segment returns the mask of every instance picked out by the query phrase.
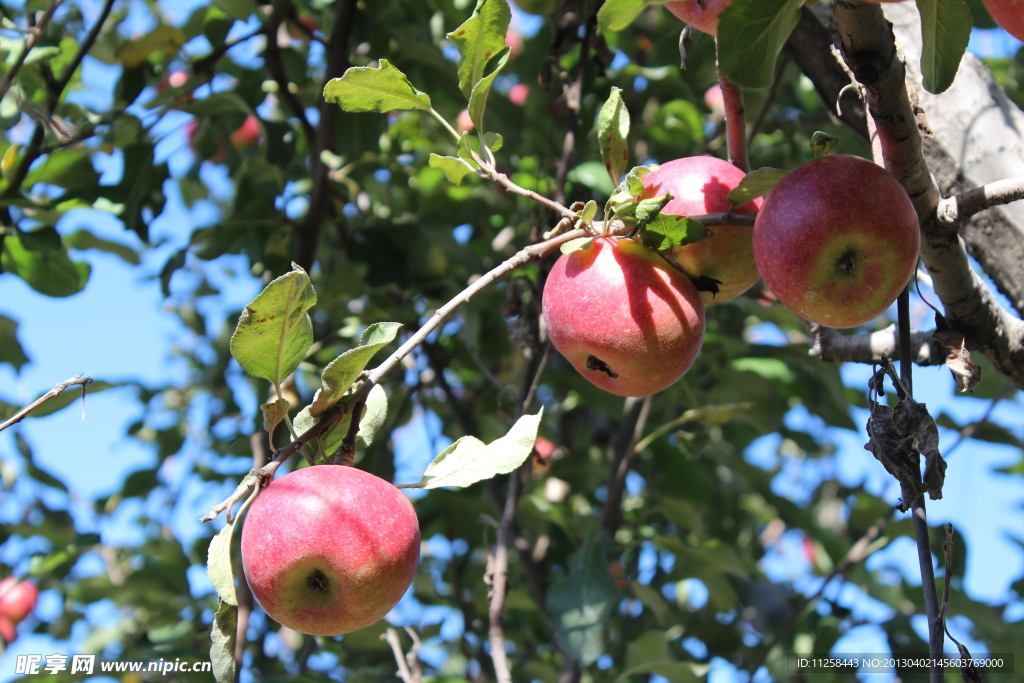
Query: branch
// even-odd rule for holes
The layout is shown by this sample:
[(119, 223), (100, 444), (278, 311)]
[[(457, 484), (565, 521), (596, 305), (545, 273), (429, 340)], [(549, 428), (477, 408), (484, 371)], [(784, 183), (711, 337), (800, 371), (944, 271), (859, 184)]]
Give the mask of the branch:
[(381, 636), (390, 646), (398, 668), (398, 675), (403, 683), (413, 683), (413, 678), (401, 646), (399, 639), (398, 631), (392, 627), (388, 627), (385, 634)]
[(105, 4), (96, 22), (80, 46), (73, 59), (65, 69), (60, 79), (56, 84), (55, 89), (59, 95), (65, 89), (87, 53), (91, 49), (95, 42), (112, 9), (115, 0), (106, 0)]
[(548, 198), (540, 194), (522, 187), (513, 182), (503, 173), (498, 172), (495, 168), (482, 159), (476, 152), (471, 152), (473, 160), (480, 166), (483, 176), (500, 185), (513, 193), (530, 199), (549, 208), (557, 214), (574, 221), (580, 216), (559, 202)]
[(57, 396), (71, 386), (82, 386), (82, 397), (84, 402), (85, 392), (85, 386), (91, 384), (94, 380), (88, 377), (84, 377), (80, 374), (63, 382), (57, 383), (51, 390), (44, 394), (10, 418), (4, 422), (0, 424), (0, 432), (11, 426), (20, 422), (33, 410), (49, 400)]
[(622, 500), (625, 489), (625, 480), (637, 451), (636, 445), (642, 434), (649, 414), (653, 395), (640, 398), (628, 397), (624, 405), (625, 415), (615, 450), (615, 456), (609, 471), (608, 492), (607, 500), (602, 518), (602, 525), (612, 539), (622, 522), (621, 508)]
[[(884, 359), (897, 361), (901, 358), (897, 327), (895, 324), (881, 330), (868, 334), (844, 335), (832, 328), (823, 327), (812, 323), (809, 327), (809, 336), (811, 341), (810, 356), (825, 361), (876, 364)], [(947, 352), (943, 346), (933, 338), (933, 332), (912, 332), (911, 339), (912, 359), (915, 364), (923, 366), (941, 365), (945, 363)]]
[(277, 41), (277, 34), (283, 18), (283, 13), (277, 7), (271, 15), (266, 25), (262, 30), (266, 36), (266, 46), (264, 52), (264, 58), (267, 69), (278, 86), (278, 95), (301, 124), (304, 133), (311, 144), (316, 138), (316, 132), (306, 115), (305, 109), (294, 92), (289, 89), (289, 82), (282, 63), (281, 51)]
[(17, 58), (0, 83), (0, 100), (6, 95), (12, 85), (14, 80), (39, 38), (46, 28), (57, 8), (62, 4), (63, 0), (53, 0), (36, 25), (29, 29), (22, 51)]
[(745, 110), (742, 89), (720, 74), (719, 81), (722, 93), (725, 112), (725, 119), (728, 159), (730, 163), (746, 173), (750, 173), (750, 166), (747, 145), (747, 136), (745, 128)]
[(962, 225), (974, 215), (986, 209), (1024, 199), (1024, 175), (993, 182), (958, 195), (940, 200), (936, 211), (937, 221), (951, 229), (959, 230)]

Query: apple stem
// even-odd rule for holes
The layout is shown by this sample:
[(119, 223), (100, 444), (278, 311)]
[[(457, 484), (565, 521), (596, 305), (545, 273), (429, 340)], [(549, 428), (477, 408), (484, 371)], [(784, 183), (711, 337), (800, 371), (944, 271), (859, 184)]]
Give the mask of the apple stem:
[(748, 155), (745, 119), (745, 110), (742, 89), (734, 84), (719, 71), (719, 79), (724, 103), (728, 161), (745, 173), (750, 173), (750, 164)]

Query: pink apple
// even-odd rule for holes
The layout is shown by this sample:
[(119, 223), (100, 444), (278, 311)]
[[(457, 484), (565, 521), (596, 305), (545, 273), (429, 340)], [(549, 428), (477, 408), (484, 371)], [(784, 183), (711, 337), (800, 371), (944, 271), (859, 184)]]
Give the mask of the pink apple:
[(11, 644), (17, 637), (16, 625), (11, 620), (4, 616), (0, 616), (0, 638), (4, 644)]
[(510, 50), (509, 55), (509, 59), (514, 59), (520, 55), (524, 48), (524, 40), (522, 35), (515, 29), (510, 27), (506, 32), (505, 43)]
[(528, 97), (529, 91), (529, 86), (525, 84), (521, 83), (511, 87), (508, 96), (510, 101), (517, 106), (524, 106)]
[(1018, 40), (1024, 41), (1024, 0), (983, 0), (985, 6), (997, 24)]
[(231, 143), (238, 150), (248, 149), (257, 147), (262, 136), (262, 132), (259, 120), (254, 115), (249, 115), (240, 127), (233, 132), (230, 136)]
[[(674, 197), (662, 210), (664, 214), (690, 216), (727, 212), (732, 208), (727, 196), (745, 177), (744, 172), (727, 162), (714, 157), (700, 156), (678, 159), (664, 164), (643, 177), (644, 191), (640, 197), (647, 198), (670, 194)], [(727, 301), (743, 293), (760, 278), (754, 259), (751, 236), (753, 228), (744, 226), (717, 226), (708, 229), (708, 234), (703, 240), (672, 250), (672, 258), (693, 278), (704, 276), (721, 282), (718, 293), (702, 291), (701, 296), (705, 304)], [(763, 200), (758, 198), (735, 209), (739, 213), (755, 215)]]
[(38, 588), (32, 583), (28, 581), (20, 581), (12, 575), (0, 581), (0, 616), (9, 620), (15, 625), (25, 619), (35, 606), (38, 599)]
[(598, 387), (620, 396), (643, 396), (661, 391), (675, 382), (691, 367), (702, 345), (704, 330), (704, 309), (699, 294), (690, 281), (657, 254), (633, 239), (596, 238), (589, 248), (561, 256), (553, 266), (545, 285), (542, 304), (544, 319), (551, 342), (582, 375)]
[(467, 108), (462, 110), (457, 116), (456, 127), (459, 132), (470, 132), (476, 127)]
[(252, 592), (268, 615), (290, 629), (312, 635), (339, 635), (362, 629), (380, 620), (402, 597), (414, 578), (420, 551), (420, 534), (416, 514), (409, 500), (392, 484), (356, 468), (337, 465), (321, 465), (300, 469), (271, 482), (259, 495), (247, 513), (241, 537), (241, 550), (245, 577)]
[(816, 159), (787, 174), (769, 193), (757, 215), (753, 233), (754, 256), (763, 280), (783, 304), (809, 321), (836, 328), (853, 327), (871, 321), (893, 302), (916, 270), (920, 246), (919, 224), (913, 204), (896, 178), (888, 170), (865, 159), (847, 155), (833, 155)]
[(713, 116), (717, 119), (724, 117), (725, 112), (725, 108), (723, 92), (720, 84), (716, 83), (707, 90), (704, 96), (705, 102), (711, 111)]
[(666, 8), (685, 23), (702, 32), (711, 35), (717, 35), (718, 18), (720, 13), (731, 4), (731, 0), (678, 0), (664, 4)]

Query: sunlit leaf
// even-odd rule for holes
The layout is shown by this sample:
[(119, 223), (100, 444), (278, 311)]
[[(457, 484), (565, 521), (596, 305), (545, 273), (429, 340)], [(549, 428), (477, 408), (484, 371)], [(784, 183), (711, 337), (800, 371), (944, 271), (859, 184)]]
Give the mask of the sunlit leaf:
[(487, 66), (496, 55), (506, 48), (505, 41), (506, 33), (511, 20), (511, 10), (506, 0), (480, 0), (472, 16), (454, 31), (448, 34), (447, 38), (461, 52), (458, 66), (459, 86), (465, 96), (470, 97), (479, 81), (484, 77)]
[(215, 614), (211, 631), (211, 640), (210, 659), (212, 663), (214, 678), (217, 683), (233, 683), (235, 676), (235, 663), (234, 654), (236, 638), (238, 608), (221, 601)]
[(770, 167), (764, 167), (753, 171), (747, 174), (736, 188), (730, 191), (727, 198), (734, 209), (756, 198), (767, 195), (770, 191), (788, 172)]
[(917, 0), (917, 5), (921, 19), (922, 41), (921, 67), (924, 87), (927, 91), (937, 94), (943, 92), (952, 84), (971, 36), (972, 23), (971, 12), (962, 0)]
[(630, 118), (629, 113), (621, 97), (621, 88), (612, 87), (610, 95), (603, 105), (598, 115), (597, 130), (597, 136), (602, 159), (613, 183), (617, 184), (626, 170), (629, 158), (628, 147), (628, 136), (630, 128)]
[(413, 87), (405, 75), (385, 59), (381, 59), (377, 68), (369, 67), (351, 67), (341, 77), (330, 80), (324, 88), (324, 98), (329, 102), (335, 103), (348, 112), (377, 112), (381, 113), (397, 109), (429, 109), (431, 105), (429, 96)]
[(403, 326), (399, 323), (382, 322), (370, 325), (361, 337), (360, 345), (344, 353), (329, 364), (324, 370), (321, 376), (321, 388), (317, 391), (310, 409), (311, 417), (318, 417), (341, 398), (350, 387), (376, 352), (396, 338), (399, 329)]
[(718, 53), (722, 73), (736, 85), (754, 88), (764, 88), (770, 86), (774, 76), (776, 59), (780, 50), (799, 20), (799, 6), (803, 0), (735, 0), (719, 15), (718, 36)]

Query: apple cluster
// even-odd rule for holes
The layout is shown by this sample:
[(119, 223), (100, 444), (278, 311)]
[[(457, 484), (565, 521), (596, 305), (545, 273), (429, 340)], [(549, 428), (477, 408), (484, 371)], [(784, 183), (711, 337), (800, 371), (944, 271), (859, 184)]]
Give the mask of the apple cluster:
[[(704, 239), (659, 254), (632, 238), (600, 237), (588, 247), (561, 256), (554, 265), (545, 284), (542, 309), (550, 341), (583, 376), (602, 389), (621, 396), (643, 396), (661, 391), (676, 382), (691, 367), (702, 345), (705, 325), (704, 306), (738, 297), (761, 278), (779, 301), (808, 321), (833, 328), (855, 327), (873, 320), (893, 302), (915, 273), (920, 247), (919, 222), (913, 205), (899, 181), (883, 167), (856, 156), (836, 155), (817, 158), (784, 176), (763, 199), (758, 198), (733, 210), (728, 197), (746, 175), (727, 162), (711, 157), (693, 157), (667, 162), (644, 176), (641, 199), (672, 195), (662, 214), (692, 216), (732, 211), (755, 215), (753, 226), (715, 226)], [(693, 282), (718, 283), (711, 291), (698, 291)]]
[(28, 581), (20, 581), (11, 575), (0, 582), (0, 636), (7, 645), (17, 638), (16, 626), (26, 618), (34, 608), (38, 599), (38, 588), (32, 583)]

